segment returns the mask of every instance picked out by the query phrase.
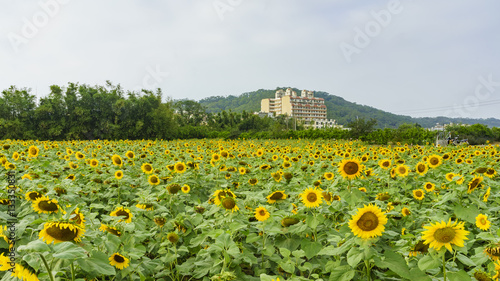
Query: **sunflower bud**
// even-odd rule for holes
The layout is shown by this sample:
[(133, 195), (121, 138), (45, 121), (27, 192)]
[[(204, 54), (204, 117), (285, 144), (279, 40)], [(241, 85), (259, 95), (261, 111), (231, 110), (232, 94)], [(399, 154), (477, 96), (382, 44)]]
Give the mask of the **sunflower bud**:
[(167, 239), (172, 243), (174, 244), (178, 242), (179, 238), (179, 237), (176, 233), (172, 232), (167, 235)]

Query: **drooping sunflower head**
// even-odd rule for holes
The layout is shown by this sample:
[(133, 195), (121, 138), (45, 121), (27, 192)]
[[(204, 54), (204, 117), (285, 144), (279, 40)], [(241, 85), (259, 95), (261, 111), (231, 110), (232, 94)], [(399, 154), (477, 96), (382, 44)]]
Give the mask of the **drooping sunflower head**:
[(267, 198), (267, 202), (271, 204), (275, 203), (279, 200), (283, 200), (287, 198), (287, 196), (284, 192), (284, 190), (282, 191), (276, 191), (266, 197)]
[(261, 207), (256, 208), (255, 211), (255, 218), (259, 221), (263, 221), (267, 220), (270, 216), (270, 214), (265, 207), (259, 206)]
[(429, 246), (429, 245), (424, 243), (424, 240), (419, 240), (415, 245), (412, 250), (410, 250), (409, 256), (416, 256), (419, 254), (424, 254), (428, 252)]
[(500, 245), (493, 245), (489, 246), (484, 249), (484, 253), (486, 253), (488, 257), (494, 261), (496, 261), (500, 260)]
[(229, 211), (234, 212), (239, 210), (239, 208), (236, 204), (236, 200), (232, 197), (223, 197), (221, 201), (221, 206), (225, 209)]
[(109, 226), (105, 224), (101, 224), (101, 228), (100, 226), (99, 230), (104, 232), (108, 232), (112, 234), (117, 236), (121, 236), (121, 231), (119, 230), (115, 227)]
[(284, 217), (281, 222), (282, 226), (284, 227), (288, 227), (295, 224), (299, 223), (299, 219), (298, 219), (294, 217)]
[(160, 227), (163, 227), (165, 225), (166, 221), (166, 219), (162, 217), (155, 217), (154, 220), (155, 224)]
[(115, 210), (110, 213), (110, 216), (122, 217), (124, 217), (117, 222), (125, 221), (126, 223), (130, 223), (132, 220), (133, 215), (129, 209), (122, 207), (117, 207)]
[(401, 212), (403, 216), (404, 217), (408, 216), (412, 213), (411, 212), (407, 207), (404, 207), (401, 211)]
[(362, 172), (362, 167), (360, 163), (357, 159), (343, 159), (339, 164), (338, 172), (343, 176), (341, 177), (348, 179), (353, 179), (360, 176)]
[(300, 195), (303, 203), (307, 208), (319, 207), (322, 202), (323, 198), (321, 191), (315, 187), (314, 189), (310, 188), (305, 189)]
[(481, 176), (475, 176), (468, 184), (468, 189), (467, 193), (469, 193), (469, 194), (474, 190), (479, 187), (480, 187), (483, 180), (483, 177)]
[(53, 222), (48, 222), (44, 224), (44, 228), (39, 232), (39, 238), (48, 244), (55, 243), (71, 241), (76, 242), (80, 242), (82, 237), (86, 230), (78, 224), (67, 222), (51, 221)]
[(476, 280), (479, 281), (491, 281), (493, 280), (488, 274), (483, 271), (480, 271), (476, 270), (473, 275)]
[(349, 227), (354, 234), (355, 235), (363, 239), (366, 239), (374, 237), (381, 236), (385, 229), (385, 225), (387, 222), (387, 218), (385, 214), (381, 209), (374, 205), (370, 204), (367, 207), (365, 204), (363, 208), (359, 208), (356, 214), (352, 218), (349, 222)]
[(323, 198), (327, 204), (330, 204), (332, 202), (333, 198), (333, 194), (330, 192), (324, 191), (320, 194), (322, 194)]
[(49, 199), (49, 198), (45, 196), (41, 196), (36, 199), (35, 200), (32, 205), (33, 209), (40, 214), (43, 213), (49, 214), (51, 213), (55, 213), (59, 211), (59, 208), (58, 201), (54, 199)]
[(390, 199), (391, 197), (391, 195), (387, 192), (383, 192), (385, 193), (378, 193), (376, 197), (377, 200), (381, 201), (385, 201)]
[(124, 256), (117, 252), (118, 253), (114, 253), (109, 259), (110, 265), (115, 266), (116, 268), (121, 270), (128, 267), (129, 265), (130, 260)]
[(463, 222), (460, 223), (456, 222), (452, 223), (450, 219), (447, 223), (443, 221), (434, 223), (435, 224), (431, 223), (431, 226), (424, 226), (426, 230), (422, 232), (422, 239), (425, 240), (424, 243), (437, 250), (440, 250), (443, 246), (451, 252), (453, 251), (452, 244), (460, 247), (464, 247), (464, 240), (469, 240), (466, 236), (471, 232), (464, 230)]
[(151, 203), (143, 203), (141, 204), (136, 204), (136, 207), (140, 209), (148, 211), (152, 211), (154, 209), (154, 205)]
[(169, 184), (166, 188), (170, 195), (171, 194), (177, 194), (180, 189), (181, 191), (182, 187), (179, 185), (181, 184), (173, 183), (171, 184)]
[(85, 223), (86, 221), (84, 215), (80, 212), (79, 208), (76, 208), (70, 215), (69, 219), (70, 221), (75, 223), (80, 226), (80, 227), (85, 228)]

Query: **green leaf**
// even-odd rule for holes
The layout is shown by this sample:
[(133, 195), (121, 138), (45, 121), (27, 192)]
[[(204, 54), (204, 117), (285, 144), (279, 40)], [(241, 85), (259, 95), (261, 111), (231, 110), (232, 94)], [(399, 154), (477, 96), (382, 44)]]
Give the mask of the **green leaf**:
[(410, 270), (410, 274), (411, 278), (412, 281), (432, 281), (432, 279), (419, 269), (418, 268), (414, 268)]
[(457, 259), (462, 263), (467, 266), (471, 267), (475, 267), (476, 265), (472, 260), (461, 253), (460, 252), (457, 256)]
[(36, 252), (44, 252), (49, 251), (51, 250), (49, 246), (44, 242), (41, 240), (34, 240), (25, 245), (20, 246), (16, 249), (19, 251)]
[(359, 250), (357, 247), (354, 247), (350, 249), (347, 255), (347, 261), (349, 265), (353, 268), (356, 268), (359, 263), (364, 257), (364, 252)]
[(290, 250), (289, 250), (285, 248), (279, 248), (279, 250), (282, 256), (286, 258), (288, 258), (289, 257), (291, 253)]
[(330, 276), (329, 281), (347, 281), (352, 280), (355, 275), (356, 271), (351, 268), (350, 266), (344, 265), (345, 266), (340, 266), (333, 270)]
[(306, 223), (310, 228), (314, 230), (318, 226), (319, 222), (319, 220), (314, 216), (308, 216), (306, 219)]
[(447, 277), (448, 277), (450, 281), (470, 281), (472, 280), (470, 276), (463, 270), (461, 270), (457, 272), (448, 272)]
[(115, 268), (109, 264), (109, 257), (105, 254), (101, 252), (93, 251), (91, 257), (82, 259), (82, 258), (76, 260), (81, 269), (87, 272), (108, 275), (115, 275), (116, 273)]
[(347, 250), (351, 248), (351, 244), (352, 245), (354, 240), (352, 239), (350, 240), (348, 240), (343, 244), (339, 247), (335, 248), (335, 247), (330, 245), (330, 246), (327, 247), (322, 249), (318, 254), (319, 255), (324, 255), (335, 256), (340, 255), (347, 251)]
[(465, 207), (462, 206), (457, 204), (458, 205), (455, 205), (453, 210), (457, 218), (467, 221), (471, 223), (475, 224), (475, 220), (476, 216), (480, 213), (478, 208), (476, 206), (472, 205)]
[[(263, 238), (257, 235), (257, 234), (252, 232), (252, 233), (249, 234), (246, 239), (246, 243), (252, 243), (258, 241), (262, 239)], [(193, 240), (190, 241), (192, 241), (196, 239), (195, 237)]]
[(402, 256), (401, 255), (391, 251), (385, 251), (384, 255), (385, 259), (379, 263), (382, 267), (386, 267), (388, 268), (402, 277), (407, 278), (407, 276), (410, 276), (410, 271), (408, 266), (406, 262)]
[(295, 271), (295, 263), (290, 260), (287, 261), (283, 263), (279, 263), (279, 264), (283, 270), (289, 273), (294, 273)]
[(310, 259), (315, 256), (322, 250), (323, 246), (318, 242), (314, 242), (304, 239), (301, 243), (301, 247), (304, 251), (307, 258)]
[(441, 261), (433, 258), (432, 256), (428, 255), (427, 255), (418, 261), (418, 268), (423, 271), (431, 269), (440, 267), (441, 265)]
[(55, 244), (53, 248), (55, 252), (53, 255), (55, 258), (66, 259), (70, 259), (83, 258), (87, 257), (87, 252), (82, 248), (76, 245), (71, 242), (64, 242), (56, 244)]

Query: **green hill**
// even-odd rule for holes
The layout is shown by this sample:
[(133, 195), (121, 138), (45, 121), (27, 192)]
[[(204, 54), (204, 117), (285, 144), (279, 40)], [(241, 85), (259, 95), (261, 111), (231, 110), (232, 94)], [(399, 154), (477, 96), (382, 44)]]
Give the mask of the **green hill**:
[[(327, 107), (327, 119), (336, 119), (338, 124), (345, 125), (357, 118), (364, 118), (368, 119), (373, 118), (377, 120), (377, 127), (382, 128), (396, 128), (400, 125), (406, 123), (417, 123), (423, 127), (433, 127), (437, 123), (443, 124), (450, 123), (476, 124), (477, 123), (486, 125), (490, 127), (500, 127), (500, 120), (493, 118), (483, 119), (461, 118), (435, 117), (430, 117), (416, 118), (408, 116), (395, 114), (364, 105), (360, 105), (352, 102), (347, 101), (341, 97), (324, 92), (319, 91), (315, 91), (315, 97), (319, 97), (325, 99), (325, 104)], [(243, 93), (239, 96), (235, 96), (231, 95), (227, 97), (218, 96), (210, 97), (200, 100), (199, 103), (205, 107), (208, 112), (230, 111), (240, 112), (244, 111), (251, 112), (260, 111), (260, 107), (261, 99), (269, 98), (273, 98), (277, 89), (287, 89), (285, 88), (278, 88), (273, 90), (268, 90), (262, 89), (252, 92)], [(295, 92), (300, 93), (300, 89), (292, 88)]]

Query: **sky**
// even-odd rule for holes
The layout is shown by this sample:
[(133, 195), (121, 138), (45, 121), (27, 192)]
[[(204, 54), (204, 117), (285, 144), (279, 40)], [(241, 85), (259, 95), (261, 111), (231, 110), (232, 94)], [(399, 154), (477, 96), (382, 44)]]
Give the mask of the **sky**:
[(350, 101), (398, 114), (419, 117), (441, 116), (479, 118), (500, 118), (500, 31), (500, 1), (431, 1), (427, 0), (375, 1), (323, 0), (312, 1), (294, 0), (180, 0), (149, 1), (113, 0), (103, 1), (51, 0), (27, 1), (3, 0), (0, 12), (0, 91), (13, 85), (19, 88), (28, 88), (39, 97), (48, 96), (50, 85), (66, 86), (69, 82), (92, 85), (105, 85), (107, 79), (127, 90), (154, 89), (161, 88), (165, 98), (198, 100), (211, 96), (237, 95), (261, 89), (288, 87), (327, 92)]

